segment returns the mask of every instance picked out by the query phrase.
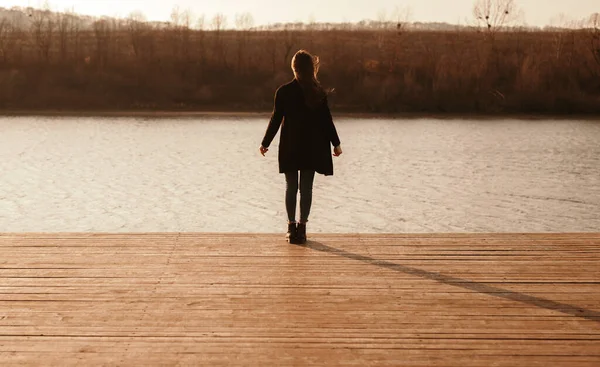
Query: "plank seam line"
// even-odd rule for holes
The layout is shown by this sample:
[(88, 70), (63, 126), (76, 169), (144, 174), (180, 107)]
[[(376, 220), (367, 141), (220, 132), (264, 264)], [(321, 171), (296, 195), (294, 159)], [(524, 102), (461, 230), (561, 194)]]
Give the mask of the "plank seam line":
[[(151, 292), (150, 293), (150, 297), (154, 297), (156, 293), (163, 280), (165, 279), (165, 275), (171, 262), (172, 257), (176, 249), (177, 244), (179, 239), (181, 235), (181, 232), (178, 232), (173, 241), (172, 247), (167, 255), (167, 259), (164, 265), (163, 264), (163, 269), (156, 282)], [(149, 302), (142, 311), (142, 319), (146, 317), (148, 308), (149, 306)]]

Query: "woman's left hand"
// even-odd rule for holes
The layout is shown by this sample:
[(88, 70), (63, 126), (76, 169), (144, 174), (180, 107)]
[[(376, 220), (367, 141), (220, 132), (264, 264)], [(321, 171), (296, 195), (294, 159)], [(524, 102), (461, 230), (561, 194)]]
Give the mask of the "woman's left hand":
[(334, 154), (332, 154), (336, 157), (339, 157), (343, 152), (341, 146), (341, 145), (334, 147)]

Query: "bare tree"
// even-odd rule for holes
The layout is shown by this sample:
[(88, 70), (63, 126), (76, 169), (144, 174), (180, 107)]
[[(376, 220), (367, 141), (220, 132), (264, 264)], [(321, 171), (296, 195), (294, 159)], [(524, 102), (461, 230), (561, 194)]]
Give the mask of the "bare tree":
[(181, 47), (182, 49), (181, 40), (181, 35), (183, 26), (181, 21), (182, 15), (179, 6), (175, 6), (172, 10), (168, 29), (166, 31), (169, 45), (172, 49), (172, 53), (177, 59), (180, 57)]
[(180, 23), (181, 14), (180, 9), (178, 5), (175, 5), (172, 10), (171, 12), (170, 19), (170, 26), (175, 28), (179, 28), (181, 21)]
[(111, 34), (111, 27), (110, 23), (108, 19), (100, 19), (96, 21), (92, 25), (96, 42), (96, 54), (95, 58), (98, 66), (102, 69), (106, 66), (109, 56), (109, 45)]
[(313, 30), (316, 29), (317, 25), (317, 21), (315, 16), (314, 13), (311, 13), (308, 18), (307, 23), (307, 27), (309, 30)]
[(206, 61), (206, 55), (205, 36), (206, 18), (204, 14), (202, 14), (197, 18), (195, 26), (197, 37), (196, 36), (197, 44), (196, 44), (198, 51), (198, 56), (199, 58), (201, 71), (203, 72), (205, 67)]
[(191, 41), (192, 33), (191, 26), (193, 15), (191, 9), (187, 9), (180, 13), (180, 35), (182, 47), (183, 58), (186, 63), (191, 59)]
[(10, 48), (10, 44), (14, 37), (12, 37), (13, 25), (9, 22), (7, 18), (2, 18), (0, 21), (0, 54), (3, 63), (7, 62), (8, 54), (8, 49)]
[(195, 27), (197, 30), (204, 30), (206, 27), (206, 18), (204, 14), (202, 14), (197, 18), (196, 22)]
[(247, 12), (240, 14), (236, 14), (235, 19), (236, 30), (246, 31), (251, 29), (254, 25), (254, 19), (251, 13)]
[(275, 34), (275, 32), (268, 31), (261, 32), (261, 38), (267, 40), (265, 47), (268, 51), (268, 55), (270, 56), (270, 60), (272, 68), (272, 72), (275, 73), (278, 71), (277, 58), (277, 47), (278, 39)]
[(236, 14), (235, 19), (236, 30), (237, 52), (237, 66), (238, 72), (242, 73), (244, 69), (246, 56), (247, 45), (249, 41), (250, 29), (254, 26), (254, 21), (253, 17), (250, 13), (246, 12), (241, 14)]
[(377, 13), (377, 24), (378, 28), (385, 29), (388, 21), (388, 15), (386, 10), (384, 9), (380, 9)]
[(39, 57), (48, 63), (50, 59), (50, 52), (52, 45), (55, 27), (55, 23), (48, 4), (47, 2), (42, 10), (34, 11), (30, 14), (33, 37), (38, 53)]
[(561, 60), (565, 54), (569, 54), (569, 65), (572, 63), (573, 59), (575, 44), (575, 35), (578, 29), (582, 28), (583, 25), (581, 21), (577, 21), (565, 14), (561, 13), (551, 19), (548, 27), (544, 28), (552, 33), (553, 43), (555, 51), (555, 57), (556, 61)]
[(598, 65), (600, 65), (600, 13), (594, 13), (590, 18), (589, 23), (590, 45), (590, 49)]
[(224, 14), (220, 13), (218, 13), (213, 16), (211, 23), (212, 29), (216, 31), (218, 33), (224, 29), (226, 27), (227, 23), (227, 18)]
[(81, 55), (81, 34), (82, 22), (80, 18), (75, 15), (73, 11), (71, 11), (72, 17), (70, 24), (69, 31), (70, 35), (69, 37), (73, 43), (73, 53), (76, 60), (79, 60)]
[(490, 32), (496, 32), (504, 27), (509, 26), (518, 20), (521, 15), (514, 0), (477, 0), (472, 11), (478, 25), (486, 28)]
[(284, 41), (283, 44), (284, 49), (283, 62), (284, 66), (288, 66), (291, 61), (291, 55), (294, 47), (297, 42), (297, 31), (291, 30), (286, 26), (284, 27), (283, 36)]
[(218, 57), (220, 63), (224, 66), (226, 65), (226, 60), (225, 49), (222, 43), (221, 34), (222, 30), (226, 27), (227, 22), (227, 18), (223, 13), (218, 13), (213, 16), (211, 23), (212, 29), (216, 32), (215, 41), (215, 50)]
[(182, 10), (176, 5), (171, 12), (171, 20), (168, 28), (166, 31), (166, 35), (174, 57), (174, 62), (179, 65), (178, 70), (182, 78), (186, 77), (188, 70), (188, 65), (191, 59), (191, 41), (192, 29), (191, 31), (192, 13), (190, 9)]
[(70, 31), (71, 27), (71, 23), (74, 17), (71, 12), (66, 11), (63, 13), (56, 13), (57, 23), (57, 31), (59, 46), (59, 50), (60, 60), (64, 62), (67, 58), (68, 54), (69, 36)]
[(131, 46), (134, 54), (137, 58), (143, 57), (142, 56), (144, 45), (144, 34), (146, 30), (146, 19), (142, 13), (138, 12), (134, 12), (129, 15), (127, 22), (127, 29), (129, 34)]
[(397, 6), (394, 10), (392, 14), (392, 18), (396, 23), (396, 29), (399, 34), (406, 30), (409, 22), (412, 17), (412, 10), (409, 6), (403, 7), (399, 7)]

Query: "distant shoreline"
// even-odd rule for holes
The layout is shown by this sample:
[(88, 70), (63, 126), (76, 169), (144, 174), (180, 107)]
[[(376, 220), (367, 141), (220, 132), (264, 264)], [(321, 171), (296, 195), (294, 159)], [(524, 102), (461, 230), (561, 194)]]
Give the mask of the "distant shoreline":
[[(271, 111), (221, 111), (217, 110), (203, 111), (151, 110), (0, 110), (0, 118), (15, 117), (95, 117), (120, 118), (198, 118), (202, 117), (213, 118), (223, 117), (244, 118), (262, 118), (269, 119)], [(554, 113), (544, 114), (506, 113), (489, 114), (475, 113), (379, 113), (357, 112), (338, 112), (332, 111), (333, 118), (356, 118), (375, 119), (379, 118), (398, 119), (441, 119), (454, 120), (458, 119), (465, 120), (496, 120), (505, 119), (528, 120), (581, 120), (600, 121), (600, 114), (558, 114)]]

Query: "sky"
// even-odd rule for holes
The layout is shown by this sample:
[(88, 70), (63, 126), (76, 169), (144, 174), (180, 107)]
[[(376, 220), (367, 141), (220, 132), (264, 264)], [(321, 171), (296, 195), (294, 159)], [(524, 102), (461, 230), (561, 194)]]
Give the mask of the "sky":
[[(282, 22), (307, 21), (328, 22), (357, 21), (367, 19), (377, 19), (382, 12), (390, 14), (396, 9), (410, 9), (410, 21), (421, 21), (430, 22), (435, 21), (462, 24), (473, 21), (472, 11), (475, 0), (291, 0), (287, 1), (277, 0), (49, 0), (52, 10), (59, 11), (72, 8), (79, 13), (97, 16), (104, 15), (125, 17), (134, 11), (139, 10), (150, 20), (168, 20), (174, 6), (178, 5), (180, 9), (190, 9), (195, 16), (204, 14), (208, 20), (217, 13), (222, 13), (227, 17), (229, 26), (233, 25), (236, 14), (247, 12), (252, 14), (256, 25)], [(541, 26), (554, 23), (561, 13), (566, 15), (566, 19), (581, 19), (595, 12), (600, 12), (600, 0), (515, 0), (524, 12), (526, 25)], [(43, 0), (0, 0), (0, 7), (25, 6), (41, 7)]]

